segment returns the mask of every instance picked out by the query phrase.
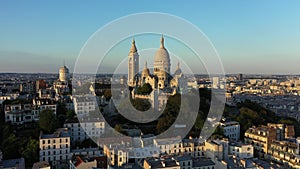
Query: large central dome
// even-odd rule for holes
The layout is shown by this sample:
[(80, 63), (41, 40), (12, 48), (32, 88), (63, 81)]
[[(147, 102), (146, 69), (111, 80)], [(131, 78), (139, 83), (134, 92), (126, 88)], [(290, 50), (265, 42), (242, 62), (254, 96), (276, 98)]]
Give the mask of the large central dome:
[(159, 49), (157, 51), (154, 58), (154, 68), (157, 68), (161, 70), (167, 71), (169, 74), (170, 70), (170, 57), (168, 52), (166, 48), (165, 50), (164, 43), (164, 37), (162, 36), (161, 40), (161, 44)]
[(158, 49), (156, 53), (154, 58), (154, 62), (170, 62), (169, 54), (167, 50), (165, 48), (161, 48), (159, 49)]

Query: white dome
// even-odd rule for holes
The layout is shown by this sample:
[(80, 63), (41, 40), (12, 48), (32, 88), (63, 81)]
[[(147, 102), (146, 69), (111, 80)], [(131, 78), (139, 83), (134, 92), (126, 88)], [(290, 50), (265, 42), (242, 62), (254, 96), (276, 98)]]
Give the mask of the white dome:
[(154, 69), (163, 70), (169, 73), (170, 71), (170, 58), (169, 54), (167, 50), (164, 46), (164, 37), (162, 36), (161, 40), (161, 44), (159, 49), (157, 51), (154, 58)]
[(154, 62), (170, 62), (170, 59), (168, 51), (164, 48), (159, 48), (161, 49), (158, 49), (156, 53), (154, 58)]

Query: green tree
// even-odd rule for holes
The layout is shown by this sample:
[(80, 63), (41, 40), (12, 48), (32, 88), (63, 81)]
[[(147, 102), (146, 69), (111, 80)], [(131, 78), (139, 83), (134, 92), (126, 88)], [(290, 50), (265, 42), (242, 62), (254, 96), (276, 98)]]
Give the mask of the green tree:
[(149, 83), (145, 83), (144, 85), (137, 88), (137, 94), (148, 95), (152, 92), (153, 89), (152, 88), (150, 84)]
[(57, 124), (56, 122), (56, 127), (63, 127), (63, 125), (65, 122), (67, 118), (66, 119), (66, 115), (62, 114), (60, 114), (56, 116)]
[(133, 106), (134, 107), (138, 110), (141, 111), (145, 111), (151, 108), (151, 104), (150, 104), (149, 100), (136, 98), (137, 99), (131, 99), (131, 102)]
[(68, 110), (66, 114), (67, 119), (73, 119), (76, 115), (74, 110)]
[(211, 137), (213, 139), (218, 139), (216, 138), (222, 139), (224, 137), (224, 133), (223, 129), (219, 126), (218, 125)]
[(172, 121), (173, 117), (171, 115), (167, 115), (167, 116), (159, 118), (156, 128), (158, 133), (156, 134), (161, 133), (167, 130), (172, 124), (173, 120)]
[(109, 89), (105, 89), (107, 90), (104, 90), (103, 94), (107, 101), (109, 101), (111, 99), (112, 95), (111, 90)]
[(12, 127), (10, 125), (6, 124), (3, 124), (3, 122), (0, 126), (0, 132), (1, 130), (0, 135), (0, 143), (3, 142), (4, 139), (8, 138), (12, 131)]
[(35, 162), (39, 161), (39, 143), (38, 141), (31, 138), (29, 138), (29, 140), (27, 142), (26, 146), (22, 147), (21, 149), (21, 153), (22, 157), (24, 157), (26, 161), (26, 165), (28, 166), (32, 166)]
[(66, 115), (67, 109), (64, 103), (58, 103), (57, 108), (57, 115), (62, 115), (60, 114)]
[(117, 124), (117, 126), (116, 124), (114, 128), (115, 130), (116, 131), (120, 133), (124, 132), (123, 131), (122, 127), (120, 126), (122, 125)]
[(1, 149), (3, 153), (3, 156), (6, 158), (4, 159), (9, 159), (21, 157), (20, 156), (19, 150), (20, 146), (20, 142), (16, 136), (15, 134), (11, 133), (8, 137), (3, 139), (3, 141), (1, 145)]
[(55, 115), (52, 110), (48, 109), (47, 109), (40, 111), (39, 125), (42, 130), (48, 133), (50, 133), (54, 132), (57, 127), (58, 127), (58, 123)]
[(4, 117), (5, 118), (4, 112), (0, 107), (0, 124), (3, 124), (5, 121)]
[(218, 125), (214, 132), (214, 134), (223, 136), (224, 132), (222, 128), (219, 126)]
[(200, 131), (202, 128), (204, 124), (204, 120), (201, 116), (201, 112), (199, 112), (195, 122), (194, 126), (197, 131)]

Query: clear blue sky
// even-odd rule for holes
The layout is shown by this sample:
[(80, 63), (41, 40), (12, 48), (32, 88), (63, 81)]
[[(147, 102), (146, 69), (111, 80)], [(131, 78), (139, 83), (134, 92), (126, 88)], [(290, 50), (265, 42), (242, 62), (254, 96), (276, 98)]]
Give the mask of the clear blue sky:
[(285, 1), (281, 0), (251, 0), (246, 1), (238, 0), (219, 1), (215, 0), (191, 1), (158, 0), (148, 1), (135, 0), (129, 1), (73, 1), (69, 0), (63, 1), (37, 1), (28, 0), (24, 1), (2, 0), (0, 4), (0, 72), (57, 72), (65, 59), (68, 66), (72, 69), (79, 52), (86, 41), (95, 31), (109, 22), (123, 16), (140, 12), (163, 12), (179, 16), (194, 24), (206, 34), (217, 50), (223, 62), (226, 73), (279, 73), (296, 74), (300, 72), (300, 1), (296, 0)]

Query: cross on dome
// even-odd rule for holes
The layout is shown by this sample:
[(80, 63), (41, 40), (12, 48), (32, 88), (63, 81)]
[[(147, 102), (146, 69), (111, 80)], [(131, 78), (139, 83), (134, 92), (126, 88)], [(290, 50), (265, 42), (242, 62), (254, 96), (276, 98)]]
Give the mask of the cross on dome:
[(164, 36), (162, 35), (161, 39), (160, 43), (161, 41), (160, 48), (164, 49)]

